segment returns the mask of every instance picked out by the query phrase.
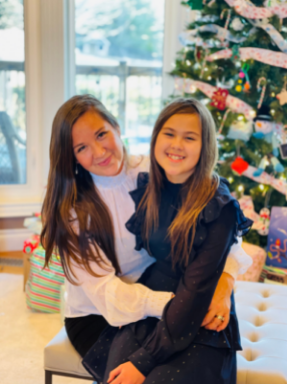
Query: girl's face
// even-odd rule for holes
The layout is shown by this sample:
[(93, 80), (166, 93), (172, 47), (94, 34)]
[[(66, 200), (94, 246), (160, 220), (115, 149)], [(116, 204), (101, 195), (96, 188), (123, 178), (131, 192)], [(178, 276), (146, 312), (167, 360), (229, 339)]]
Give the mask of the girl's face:
[(96, 175), (105, 176), (114, 176), (120, 173), (122, 168), (124, 155), (122, 142), (120, 138), (120, 133), (119, 128), (115, 128), (103, 119), (102, 117), (92, 110), (90, 110), (81, 116), (72, 127), (72, 135), (73, 149), (77, 162), (86, 170)]
[(193, 173), (200, 157), (202, 145), (202, 130), (200, 118), (198, 114), (194, 113), (195, 114), (176, 114), (172, 116), (167, 120), (158, 134), (155, 146), (155, 158), (157, 162), (163, 169), (168, 180), (175, 184), (180, 184), (185, 182)]

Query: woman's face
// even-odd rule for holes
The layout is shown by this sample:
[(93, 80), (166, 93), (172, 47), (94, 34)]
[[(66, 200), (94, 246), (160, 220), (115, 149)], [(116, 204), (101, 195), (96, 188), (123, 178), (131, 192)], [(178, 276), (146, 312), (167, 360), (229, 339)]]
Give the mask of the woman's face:
[(119, 128), (115, 128), (94, 111), (90, 110), (81, 116), (72, 127), (72, 135), (73, 149), (77, 162), (86, 170), (96, 175), (105, 176), (114, 176), (120, 173), (122, 168), (124, 155), (122, 142), (120, 138), (120, 133)]
[(194, 171), (200, 157), (202, 145), (202, 131), (200, 118), (198, 114), (194, 113), (195, 114), (176, 114), (170, 117), (163, 126), (158, 135), (155, 146), (155, 158), (158, 163), (163, 169), (168, 180), (173, 183), (177, 184), (184, 183)]

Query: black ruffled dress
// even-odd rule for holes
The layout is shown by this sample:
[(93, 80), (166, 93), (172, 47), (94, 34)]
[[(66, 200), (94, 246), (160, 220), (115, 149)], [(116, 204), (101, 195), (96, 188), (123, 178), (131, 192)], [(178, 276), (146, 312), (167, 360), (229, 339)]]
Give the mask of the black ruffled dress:
[[(126, 225), (129, 230), (136, 235), (136, 249), (146, 248), (158, 261), (147, 269), (138, 282), (143, 284), (156, 291), (172, 291), (177, 295), (166, 306), (161, 320), (149, 318), (119, 328), (108, 326), (103, 332), (98, 340), (83, 359), (83, 365), (99, 383), (106, 383), (110, 371), (125, 362), (131, 361), (146, 378), (145, 384), (153, 384), (169, 382), (180, 384), (189, 382), (195, 384), (236, 384), (236, 351), (241, 349), (239, 332), (233, 297), (229, 324), (225, 330), (219, 333), (202, 328), (201, 324), (207, 312), (231, 246), (236, 240), (236, 236), (241, 236), (247, 233), (253, 222), (245, 218), (236, 199), (231, 196), (226, 179), (221, 179), (220, 184), (214, 196), (199, 216), (194, 243), (187, 267), (183, 270), (179, 268), (173, 269), (170, 256), (171, 246), (167, 234), (167, 229), (175, 217), (181, 204), (181, 190), (183, 186), (179, 184), (173, 184), (165, 180), (165, 185), (162, 192), (159, 210), (159, 227), (150, 237), (148, 246), (142, 238), (142, 227), (144, 219), (144, 211), (133, 215)], [(146, 189), (148, 182), (148, 173), (140, 173), (138, 177), (138, 188), (131, 195), (137, 207)]]

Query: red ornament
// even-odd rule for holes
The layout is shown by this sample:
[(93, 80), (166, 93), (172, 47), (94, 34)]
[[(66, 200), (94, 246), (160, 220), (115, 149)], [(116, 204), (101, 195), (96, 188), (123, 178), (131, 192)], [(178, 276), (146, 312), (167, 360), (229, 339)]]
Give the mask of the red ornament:
[(248, 167), (249, 165), (243, 158), (239, 157), (237, 157), (231, 165), (231, 169), (235, 171), (236, 172), (241, 175)]
[(219, 88), (213, 93), (212, 98), (212, 102), (210, 105), (215, 107), (222, 111), (226, 109), (226, 100), (229, 93), (230, 92), (226, 89)]

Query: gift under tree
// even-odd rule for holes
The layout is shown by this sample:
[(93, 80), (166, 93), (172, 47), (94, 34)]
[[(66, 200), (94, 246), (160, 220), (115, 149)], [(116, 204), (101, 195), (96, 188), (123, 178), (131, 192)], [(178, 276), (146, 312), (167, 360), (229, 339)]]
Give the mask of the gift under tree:
[(286, 206), (287, 185), (286, 181), (287, 137), (285, 131), (287, 120), (287, 2), (275, 0), (271, 1), (256, 0), (252, 2), (244, 0), (191, 0), (181, 2), (193, 10), (198, 10), (196, 19), (179, 37), (183, 47), (177, 58), (174, 71), (176, 95), (192, 96), (203, 101), (209, 108), (217, 124), (220, 159), (218, 167), (218, 173), (230, 181), (230, 189), (236, 193), (245, 211), (255, 223), (246, 240), (254, 244), (265, 246), (267, 241), (268, 227), (271, 206)]

